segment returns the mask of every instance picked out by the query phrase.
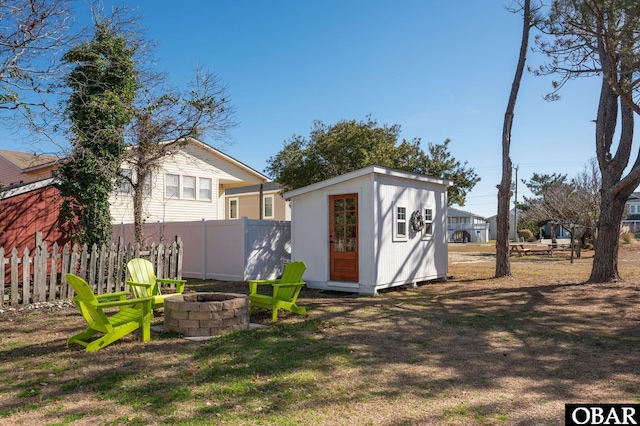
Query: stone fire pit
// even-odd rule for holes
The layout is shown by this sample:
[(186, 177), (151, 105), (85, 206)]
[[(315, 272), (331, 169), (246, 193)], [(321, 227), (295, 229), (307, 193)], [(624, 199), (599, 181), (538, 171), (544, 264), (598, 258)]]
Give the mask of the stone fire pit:
[(248, 297), (242, 294), (211, 292), (187, 293), (166, 298), (164, 304), (164, 332), (172, 331), (180, 333), (187, 337), (199, 337), (220, 335), (239, 330), (249, 329), (249, 306)]

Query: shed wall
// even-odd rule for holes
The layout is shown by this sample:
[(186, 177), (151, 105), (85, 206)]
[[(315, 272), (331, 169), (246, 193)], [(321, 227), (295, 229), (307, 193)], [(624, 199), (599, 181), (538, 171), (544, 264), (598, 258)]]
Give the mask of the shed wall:
[[(377, 212), (375, 261), (376, 269), (376, 280), (375, 284), (378, 289), (392, 286), (418, 282), (446, 276), (448, 264), (448, 253), (446, 241), (446, 190), (444, 186), (380, 175), (376, 179), (376, 208)], [(417, 210), (423, 212), (427, 208), (433, 211), (433, 235), (427, 236), (424, 231), (414, 232), (409, 225), (407, 239), (397, 239), (393, 238), (395, 225), (394, 218), (396, 206), (406, 207), (407, 217)]]
[(70, 240), (69, 236), (63, 233), (57, 226), (58, 215), (62, 201), (57, 188), (53, 186), (49, 186), (4, 199), (0, 201), (0, 245), (8, 252), (15, 247), (20, 255), (27, 247), (31, 252), (35, 247), (35, 241), (34, 236), (36, 232), (42, 232), (44, 240), (52, 244), (56, 241), (60, 247)]
[[(371, 232), (364, 230), (371, 230), (373, 214), (370, 209), (372, 184), (371, 175), (363, 177), (298, 196), (292, 200), (292, 226), (292, 256), (294, 260), (303, 260), (307, 266), (304, 276), (308, 286), (312, 288), (325, 288), (329, 280), (329, 196), (339, 194), (358, 193), (359, 226), (360, 230), (358, 250), (360, 282), (371, 283), (374, 277), (371, 268), (363, 265), (370, 265), (373, 260), (373, 245)], [(331, 283), (332, 288), (358, 292), (358, 283)]]
[[(292, 210), (292, 258), (306, 262), (307, 268), (304, 277), (308, 287), (374, 294), (379, 289), (445, 277), (448, 269), (446, 234), (446, 186), (433, 183), (376, 174), (370, 174), (298, 195), (291, 200)], [(331, 282), (329, 272), (329, 195), (357, 193), (359, 202), (359, 243), (358, 247), (359, 263), (359, 283)], [(408, 216), (415, 210), (433, 209), (433, 235), (428, 237), (410, 231), (406, 240), (394, 242), (394, 209), (399, 202), (406, 206)]]

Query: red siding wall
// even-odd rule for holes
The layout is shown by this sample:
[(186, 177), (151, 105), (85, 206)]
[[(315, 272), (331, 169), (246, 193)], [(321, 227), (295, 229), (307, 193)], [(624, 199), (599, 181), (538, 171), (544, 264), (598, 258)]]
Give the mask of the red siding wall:
[(14, 247), (18, 249), (18, 254), (21, 255), (25, 247), (32, 251), (35, 246), (35, 233), (38, 231), (42, 232), (43, 240), (47, 242), (49, 247), (56, 241), (60, 247), (70, 240), (68, 236), (61, 233), (57, 226), (57, 220), (62, 199), (60, 198), (58, 189), (53, 186), (49, 186), (8, 198), (0, 201), (0, 247), (5, 248), (5, 256), (8, 256)]

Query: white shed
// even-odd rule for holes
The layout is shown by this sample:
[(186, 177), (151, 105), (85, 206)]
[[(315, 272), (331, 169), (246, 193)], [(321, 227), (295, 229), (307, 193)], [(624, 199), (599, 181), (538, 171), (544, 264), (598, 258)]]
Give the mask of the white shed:
[(448, 180), (377, 166), (372, 166), (285, 193), (283, 197), (291, 201), (292, 259), (305, 261), (307, 268), (304, 279), (310, 288), (351, 292), (374, 295), (381, 289), (446, 277), (448, 268), (447, 227), (447, 187), (453, 183)]

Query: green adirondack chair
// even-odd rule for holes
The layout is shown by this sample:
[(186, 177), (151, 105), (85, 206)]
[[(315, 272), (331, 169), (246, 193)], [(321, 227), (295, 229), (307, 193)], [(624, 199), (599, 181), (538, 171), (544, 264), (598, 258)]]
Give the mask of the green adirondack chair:
[[(186, 280), (164, 279), (156, 278), (152, 262), (145, 259), (138, 258), (134, 258), (127, 263), (127, 267), (130, 277), (127, 283), (130, 287), (134, 297), (142, 297), (153, 296), (153, 309), (164, 307), (164, 301), (166, 298), (183, 292)], [(175, 292), (162, 294), (159, 284), (164, 284), (175, 285)]]
[[(281, 278), (276, 280), (249, 280), (249, 292), (250, 312), (254, 312), (256, 308), (264, 308), (272, 311), (272, 321), (276, 322), (279, 309), (283, 309), (297, 314), (306, 315), (306, 308), (297, 306), (296, 302), (300, 292), (305, 283), (302, 279), (302, 275), (306, 269), (305, 263), (301, 261), (294, 261), (286, 265)], [(272, 295), (258, 294), (258, 287), (261, 285), (270, 285), (272, 288)]]
[[(140, 328), (142, 329), (142, 340), (145, 342), (150, 340), (150, 327), (152, 316), (152, 297), (133, 299), (127, 299), (128, 292), (109, 293), (97, 296), (93, 292), (85, 280), (73, 274), (66, 274), (67, 283), (72, 286), (76, 294), (73, 301), (89, 325), (84, 331), (75, 335), (68, 339), (67, 345), (75, 343), (85, 346), (87, 352), (92, 352), (102, 348), (118, 340), (124, 336)], [(112, 308), (119, 308), (117, 312), (108, 316), (105, 312), (105, 308), (112, 312)], [(101, 332), (103, 336), (92, 341), (92, 337)]]

